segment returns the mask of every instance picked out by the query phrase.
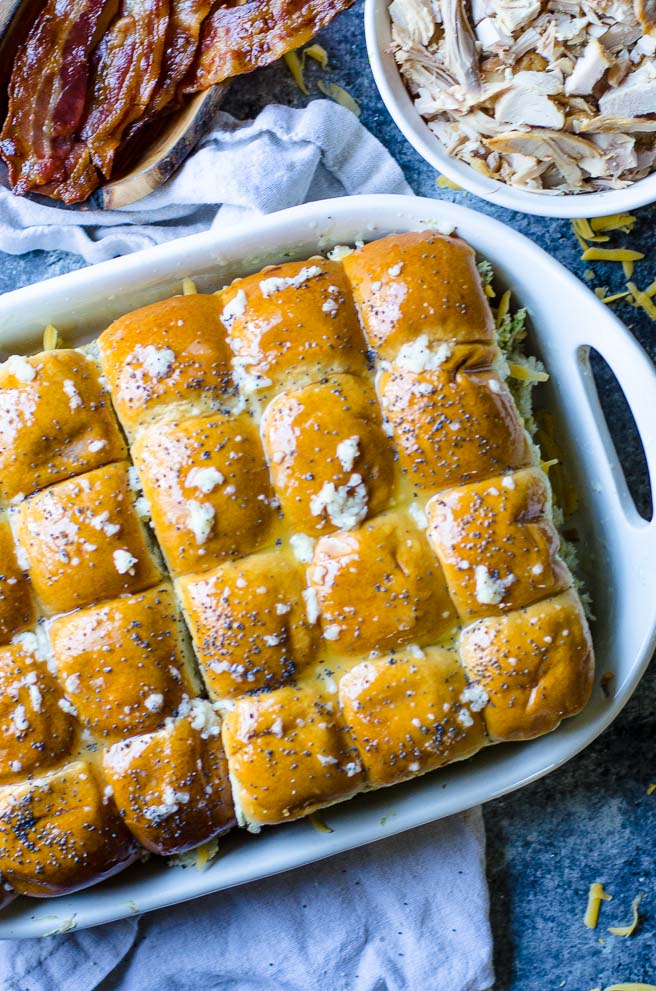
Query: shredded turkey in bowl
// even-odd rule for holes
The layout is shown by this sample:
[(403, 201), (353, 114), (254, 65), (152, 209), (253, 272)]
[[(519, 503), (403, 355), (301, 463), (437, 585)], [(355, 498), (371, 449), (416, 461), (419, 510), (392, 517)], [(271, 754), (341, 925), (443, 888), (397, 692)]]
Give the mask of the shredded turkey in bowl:
[(391, 0), (390, 9), (394, 55), (418, 111), (449, 152), (483, 174), (527, 191), (556, 194), (620, 189), (656, 171), (656, 0)]

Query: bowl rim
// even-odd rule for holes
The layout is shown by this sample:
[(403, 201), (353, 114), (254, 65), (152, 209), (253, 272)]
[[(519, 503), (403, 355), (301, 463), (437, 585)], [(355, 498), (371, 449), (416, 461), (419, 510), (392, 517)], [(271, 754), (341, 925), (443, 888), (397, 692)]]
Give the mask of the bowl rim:
[(541, 192), (528, 192), (482, 175), (467, 164), (449, 155), (439, 140), (416, 110), (389, 47), (391, 39), (388, 9), (390, 0), (365, 0), (364, 14), (365, 34), (368, 57), (375, 83), (385, 106), (393, 121), (413, 148), (428, 164), (463, 189), (495, 205), (526, 214), (564, 219), (599, 217), (631, 211), (643, 206), (656, 202), (656, 172), (622, 189), (588, 193), (552, 195)]

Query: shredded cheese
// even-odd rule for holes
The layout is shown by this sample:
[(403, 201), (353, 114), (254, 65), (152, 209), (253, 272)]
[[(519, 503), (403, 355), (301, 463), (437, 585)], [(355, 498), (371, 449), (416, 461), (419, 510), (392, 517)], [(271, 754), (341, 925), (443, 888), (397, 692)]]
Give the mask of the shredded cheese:
[(613, 985), (606, 988), (605, 991), (656, 991), (656, 985), (649, 984), (638, 982), (625, 982)]
[(624, 275), (627, 280), (633, 276), (635, 265), (634, 261), (623, 261), (622, 266)]
[(584, 924), (587, 928), (594, 929), (597, 925), (602, 901), (611, 901), (613, 896), (605, 892), (603, 884), (598, 882), (594, 882), (590, 884), (588, 896), (588, 901), (584, 918)]
[(304, 80), (303, 70), (304, 66), (296, 50), (292, 50), (284, 55), (284, 60), (291, 75), (300, 91), (305, 95), (309, 95), (309, 90)]
[(361, 108), (355, 99), (342, 87), (334, 83), (326, 83), (322, 80), (318, 80), (317, 86), (322, 93), (352, 112), (358, 118), (361, 114)]
[(324, 70), (328, 67), (329, 59), (328, 53), (325, 48), (317, 43), (314, 43), (303, 50), (302, 55), (303, 65), (308, 56), (319, 63)]
[(630, 295), (629, 291), (615, 293), (608, 296), (603, 295), (603, 293), (598, 293), (595, 289), (595, 292), (598, 296), (602, 303), (609, 304), (621, 299), (628, 297)]
[(496, 328), (499, 329), (503, 323), (504, 319), (508, 313), (511, 295), (511, 291), (506, 289), (501, 298), (496, 313)]
[(587, 261), (626, 262), (637, 261), (645, 258), (644, 253), (630, 249), (622, 248), (604, 248), (588, 247), (581, 256), (581, 260)]
[(656, 783), (649, 785), (646, 792), (647, 795), (650, 796), (656, 792)]
[(514, 363), (509, 363), (509, 373), (512, 378), (522, 381), (537, 382), (545, 382), (549, 380), (549, 376), (546, 372), (534, 369), (527, 366)]
[(463, 187), (461, 187), (451, 180), (446, 177), (442, 175), (438, 175), (436, 179), (436, 184), (438, 188), (445, 189), (449, 189), (457, 191), (461, 191)]
[(183, 293), (185, 296), (190, 295), (197, 294), (198, 291), (195, 281), (188, 277), (184, 277), (182, 285)]
[(315, 813), (308, 815), (308, 819), (311, 825), (318, 831), (322, 833), (331, 833), (335, 831)]
[(640, 921), (639, 908), (643, 896), (640, 893), (632, 902), (632, 919), (630, 923), (624, 926), (616, 927), (608, 927), (608, 932), (616, 936), (625, 938), (633, 935)]
[(544, 473), (548, 475), (549, 473), (549, 469), (559, 463), (559, 459), (554, 458), (546, 461), (541, 461), (541, 468)]
[(630, 292), (633, 298), (635, 305), (643, 310), (652, 320), (656, 321), (656, 305), (648, 295), (637, 287), (634, 282), (628, 281), (627, 288)]
[(52, 324), (48, 324), (44, 329), (43, 340), (43, 351), (49, 351), (56, 350), (60, 345), (60, 341), (57, 329)]
[(603, 232), (619, 230), (625, 233), (629, 233), (637, 220), (636, 216), (629, 213), (621, 213), (604, 217), (592, 218), (590, 221), (590, 226), (594, 232)]
[(581, 239), (598, 243), (601, 242), (606, 242), (610, 240), (608, 235), (595, 233), (591, 225), (589, 220), (581, 218), (572, 220), (572, 227), (576, 235)]

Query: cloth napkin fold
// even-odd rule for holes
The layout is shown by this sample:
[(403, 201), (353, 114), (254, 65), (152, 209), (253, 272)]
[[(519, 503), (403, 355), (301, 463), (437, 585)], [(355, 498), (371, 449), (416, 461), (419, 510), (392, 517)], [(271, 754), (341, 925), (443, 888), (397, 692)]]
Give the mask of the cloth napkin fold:
[[(4, 991), (293, 991), (481, 991), (493, 983), (482, 814), (479, 808), (317, 864), (183, 905), (90, 930), (39, 940), (0, 942), (0, 988)], [(70, 210), (39, 205), (0, 190), (0, 251), (16, 254), (38, 248), (74, 251), (92, 263), (182, 235), (238, 222), (243, 215), (270, 212), (310, 200), (355, 193), (410, 193), (399, 166), (348, 110), (323, 99), (300, 111), (270, 105), (252, 122), (241, 123), (224, 113), (173, 180), (133, 207), (111, 212)]]
[(35, 249), (68, 251), (81, 255), (88, 263), (98, 262), (178, 237), (233, 223), (246, 214), (269, 213), (309, 201), (357, 193), (412, 193), (398, 165), (351, 112), (329, 100), (316, 100), (302, 111), (276, 105), (267, 106), (254, 121), (241, 122), (220, 111), (214, 127), (201, 141), (193, 155), (168, 183), (131, 206), (111, 211), (50, 206), (17, 197), (0, 186), (0, 251), (16, 255)]

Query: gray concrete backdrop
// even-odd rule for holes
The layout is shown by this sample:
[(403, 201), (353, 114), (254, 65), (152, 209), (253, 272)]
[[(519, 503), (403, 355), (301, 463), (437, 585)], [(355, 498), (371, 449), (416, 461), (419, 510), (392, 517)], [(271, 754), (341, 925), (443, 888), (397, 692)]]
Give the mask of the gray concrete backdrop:
[[(656, 795), (646, 796), (647, 785), (656, 780), (656, 674), (653, 663), (632, 701), (609, 731), (584, 753), (542, 781), (487, 806), (488, 861), (498, 991), (587, 991), (623, 980), (656, 983)], [(330, 78), (346, 88), (362, 106), (362, 121), (394, 154), (416, 194), (453, 200), (496, 217), (538, 242), (582, 279), (587, 263), (580, 261), (580, 251), (568, 221), (536, 218), (499, 209), (466, 193), (436, 189), (434, 171), (414, 152), (394, 125), (376, 91), (367, 60), (362, 22), (362, 5), (360, 1), (318, 38), (330, 53)], [(650, 514), (650, 499), (640, 446), (622, 398), (605, 368), (599, 367), (599, 385), (625, 471), (641, 513)], [(279, 65), (235, 82), (224, 108), (239, 118), (251, 117), (269, 101), (301, 106), (307, 101), (292, 82), (284, 66)], [(35, 252), (20, 257), (0, 256), (0, 293), (80, 266), (80, 258), (59, 252)], [(649, 257), (636, 268), (636, 279), (642, 287), (656, 277), (656, 207), (640, 209), (631, 242)], [(595, 933), (584, 929), (581, 920), (590, 881), (603, 880), (616, 899), (603, 909), (602, 923)], [(614, 309), (656, 361), (656, 326), (641, 311), (620, 304)], [(644, 892), (641, 929), (632, 939), (618, 939), (604, 932), (607, 925), (622, 924), (630, 917), (630, 902), (639, 891)], [(594, 264), (601, 284), (623, 290), (621, 266)], [(321, 95), (314, 86), (322, 71), (310, 64), (307, 73), (314, 99)]]

